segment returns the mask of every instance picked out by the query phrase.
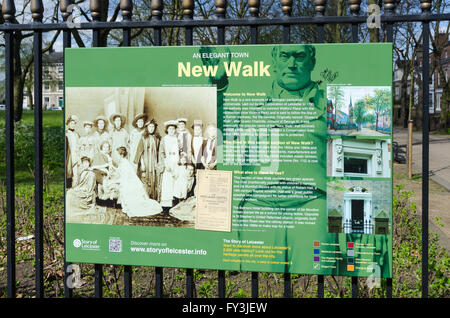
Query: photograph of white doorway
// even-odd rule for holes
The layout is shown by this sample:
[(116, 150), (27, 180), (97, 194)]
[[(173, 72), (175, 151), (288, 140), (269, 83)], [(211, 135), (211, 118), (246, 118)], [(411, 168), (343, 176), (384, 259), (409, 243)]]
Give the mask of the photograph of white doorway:
[(342, 233), (369, 234), (387, 234), (389, 231), (391, 218), (390, 181), (353, 180), (349, 180), (333, 178), (327, 184), (328, 232)]

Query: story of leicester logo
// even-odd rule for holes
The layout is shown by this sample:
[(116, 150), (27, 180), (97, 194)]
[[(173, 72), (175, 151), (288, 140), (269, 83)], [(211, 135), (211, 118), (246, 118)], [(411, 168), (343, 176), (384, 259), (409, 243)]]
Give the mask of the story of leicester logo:
[(74, 247), (77, 248), (81, 247), (82, 243), (81, 240), (77, 238), (78, 239), (74, 239), (73, 244)]
[(73, 241), (73, 246), (78, 249), (79, 248), (83, 249), (81, 250), (99, 251), (100, 249), (100, 245), (98, 241), (99, 240), (88, 240), (76, 238)]

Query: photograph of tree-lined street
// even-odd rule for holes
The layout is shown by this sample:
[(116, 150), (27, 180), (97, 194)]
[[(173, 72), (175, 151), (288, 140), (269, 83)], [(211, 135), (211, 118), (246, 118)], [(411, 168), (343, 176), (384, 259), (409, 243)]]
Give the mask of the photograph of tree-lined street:
[(333, 85), (329, 85), (327, 89), (327, 123), (328, 135), (361, 136), (388, 136), (391, 132), (391, 91), (390, 87), (362, 87)]

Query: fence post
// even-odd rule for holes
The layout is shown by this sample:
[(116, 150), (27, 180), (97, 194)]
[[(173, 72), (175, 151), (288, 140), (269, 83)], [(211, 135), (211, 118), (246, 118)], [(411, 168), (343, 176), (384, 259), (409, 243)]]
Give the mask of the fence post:
[[(385, 3), (386, 15), (391, 15), (395, 14), (395, 10), (397, 6), (398, 0), (385, 0)], [(387, 41), (389, 42), (393, 42), (393, 23), (388, 21), (387, 26)], [(392, 298), (392, 278), (387, 278), (386, 281), (386, 297), (388, 298)]]
[[(132, 266), (126, 265), (124, 267), (124, 294), (125, 298), (132, 298)], [(121, 13), (124, 21), (131, 21), (132, 17), (132, 13), (133, 5), (132, 0), (121, 0), (120, 5)], [(122, 46), (124, 47), (131, 46), (131, 28), (123, 28), (123, 37)]]
[[(159, 20), (163, 19), (162, 18), (164, 8), (164, 4), (162, 0), (151, 0), (151, 9), (152, 9), (151, 13), (152, 19)], [(155, 27), (154, 30), (154, 45), (156, 46), (160, 46), (162, 45), (161, 36), (161, 28), (159, 27)]]
[[(218, 19), (225, 19), (226, 17), (226, 10), (227, 4), (228, 4), (226, 0), (216, 0), (215, 3), (216, 8), (215, 12)], [(218, 274), (218, 297), (220, 298), (224, 298), (225, 296), (225, 271), (219, 269)], [(225, 28), (219, 25), (218, 30), (218, 44), (221, 45), (225, 44)]]
[[(284, 273), (284, 298), (288, 298), (292, 297), (292, 292), (291, 277), (290, 273)], [(282, 6), (283, 16), (285, 18), (289, 18), (291, 14), (292, 10), (292, 1), (284, 0), (281, 1)], [(290, 25), (288, 24), (283, 26), (283, 43), (288, 44), (290, 43)]]
[[(225, 271), (218, 270), (217, 273), (218, 278), (217, 289), (218, 297), (220, 298), (224, 298), (225, 296)], [(226, 14), (227, 2), (228, 1), (220, 0), (216, 0), (214, 4), (216, 5), (216, 14), (219, 19), (225, 19)], [(223, 27), (218, 27), (217, 30), (217, 40), (218, 44), (225, 44), (225, 28)]]
[[(36, 298), (44, 298), (43, 272), (44, 268), (43, 237), (43, 160), (42, 148), (43, 150), (42, 137), (42, 32), (35, 29), (33, 33), (34, 75), (34, 108), (34, 148), (35, 166), (34, 170), (35, 186), (34, 192), (35, 196), (35, 274)], [(33, 23), (39, 24), (42, 23), (43, 13), (44, 9), (42, 0), (32, 0), (30, 7), (32, 13)]]
[[(15, 235), (15, 200), (14, 177), (14, 31), (9, 30), (4, 32), (5, 38), (5, 104), (6, 108), (5, 115), (5, 132), (6, 136), (5, 140), (6, 150), (6, 189), (7, 239), (7, 292), (8, 298), (15, 298), (16, 292)], [(2, 13), (6, 24), (10, 24), (14, 23), (15, 15), (16, 11), (14, 1), (10, 0), (4, 0), (2, 4)]]
[[(228, 4), (227, 0), (215, 0), (216, 11), (215, 9), (215, 11), (217, 19), (221, 20), (226, 18), (226, 9)], [(221, 45), (225, 44), (225, 27), (221, 26), (220, 25), (217, 29), (218, 35), (218, 44)]]
[[(194, 293), (194, 270), (191, 268), (186, 268), (186, 298), (192, 298)], [(188, 20), (193, 20), (193, 16), (194, 12), (195, 4), (193, 0), (182, 0), (183, 15), (183, 19)], [(185, 27), (185, 45), (190, 47), (193, 43), (193, 27)]]
[[(422, 26), (423, 49), (422, 56), (422, 76), (423, 80), (422, 87), (422, 94), (423, 106), (422, 111), (423, 115), (422, 140), (422, 298), (428, 298), (428, 219), (429, 197), (429, 38), (430, 34), (429, 27), (429, 21), (423, 21)], [(431, 0), (420, 0), (422, 12), (423, 15), (429, 15), (431, 8)]]
[[(360, 11), (360, 8), (361, 0), (349, 0), (350, 7), (350, 11), (353, 17), (354, 16), (358, 16)], [(358, 23), (352, 23), (351, 25), (352, 41), (353, 43), (357, 43), (359, 42), (358, 29), (359, 26)]]
[[(260, 1), (258, 0), (249, 0), (248, 2), (250, 14), (250, 20), (256, 19), (259, 17), (260, 7)], [(250, 27), (251, 37), (251, 44), (257, 44), (258, 42), (258, 27), (253, 25)]]
[[(95, 280), (95, 298), (99, 298), (103, 297), (103, 264), (94, 264), (94, 268), (95, 272), (94, 276)], [(101, 12), (101, 4), (100, 0), (91, 0), (90, 3), (91, 16), (92, 16), (94, 22), (99, 21)], [(93, 29), (92, 47), (98, 47), (100, 42), (99, 36), (100, 30), (98, 29)]]
[[(67, 280), (69, 277), (67, 271), (68, 267), (71, 263), (66, 262), (66, 249), (64, 243), (64, 293), (66, 298), (72, 298), (72, 289), (67, 284)], [(60, 7), (60, 11), (64, 22), (70, 17), (73, 11), (72, 9), (70, 13), (67, 11), (73, 0), (61, 0), (59, 3)], [(65, 29), (63, 31), (63, 53), (65, 52), (65, 48), (71, 48), (71, 34), (69, 30)], [(63, 114), (65, 115), (66, 97), (65, 91), (64, 89), (63, 97), (64, 103), (64, 107)], [(65, 186), (63, 190), (64, 194), (64, 203), (66, 198)], [(65, 116), (63, 118), (63, 127), (65, 127)], [(64, 212), (64, 224), (66, 224), (66, 217)], [(64, 88), (65, 88), (65, 78), (63, 78)], [(64, 62), (64, 74), (65, 72), (65, 60)], [(66, 242), (65, 235), (64, 237), (64, 242)]]
[[(315, 7), (316, 15), (317, 16), (323, 17), (325, 12), (327, 1), (325, 0), (315, 0), (314, 3)], [(317, 291), (317, 298), (324, 298), (324, 275), (317, 275), (317, 282), (318, 286)], [(317, 31), (317, 43), (323, 43), (324, 37), (324, 24), (318, 24)]]
[[(288, 19), (291, 17), (293, 0), (281, 0), (282, 10), (283, 14), (283, 18)], [(283, 26), (283, 43), (290, 43), (291, 41), (291, 36), (290, 38), (291, 32), (291, 28), (290, 24), (287, 24)]]
[[(155, 283), (155, 294), (156, 298), (163, 298), (163, 267), (155, 267), (155, 274), (156, 278)], [(164, 4), (162, 0), (151, 0), (151, 13), (152, 19), (158, 20), (162, 20), (163, 12), (164, 8)], [(154, 46), (162, 46), (161, 31), (161, 27), (154, 27)]]
[(225, 298), (226, 291), (225, 280), (225, 271), (223, 270), (219, 270), (218, 273), (218, 298)]
[[(396, 5), (395, 0), (384, 0), (385, 5), (384, 6), (385, 10), (385, 14), (386, 16), (390, 16), (394, 14), (395, 13)], [(387, 22), (386, 25), (386, 34), (387, 42), (393, 42), (393, 23), (391, 22)]]
[[(182, 3), (183, 15), (183, 19), (186, 20), (193, 20), (193, 16), (194, 12), (195, 4), (193, 0), (183, 0)], [(186, 27), (185, 28), (185, 46), (189, 46), (193, 44), (193, 28), (189, 26), (188, 26)]]
[[(132, 20), (132, 16), (133, 4), (132, 0), (121, 0), (120, 3), (120, 7), (123, 19), (123, 21), (127, 22)], [(127, 27), (123, 28), (123, 46), (131, 46), (131, 29)]]
[[(327, 0), (314, 0), (315, 14), (318, 17), (323, 17), (326, 9), (327, 4)], [(323, 43), (324, 41), (324, 37), (323, 39), (324, 33), (324, 24), (320, 23), (317, 26), (317, 42), (319, 43)]]

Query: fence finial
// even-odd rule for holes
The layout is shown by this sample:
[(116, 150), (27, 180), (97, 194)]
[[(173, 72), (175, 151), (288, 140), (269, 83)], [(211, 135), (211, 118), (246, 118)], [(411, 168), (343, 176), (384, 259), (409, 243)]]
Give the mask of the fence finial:
[(151, 12), (153, 17), (158, 20), (161, 20), (162, 18), (164, 8), (164, 4), (162, 0), (151, 0), (151, 7), (152, 11)]
[(420, 6), (422, 10), (423, 13), (429, 13), (431, 10), (432, 3), (431, 2), (433, 1), (429, 0), (420, 0)]
[(350, 11), (352, 15), (358, 15), (360, 11), (361, 0), (349, 0), (350, 7)]
[(327, 0), (314, 0), (314, 4), (316, 13), (316, 15), (321, 16), (323, 16), (324, 15), (327, 3)]
[(193, 17), (195, 5), (193, 0), (182, 0), (182, 5), (184, 18), (187, 19), (192, 19)]
[(132, 14), (133, 4), (132, 0), (120, 0), (120, 7), (123, 19), (124, 20), (131, 20)]
[(250, 10), (250, 15), (253, 17), (258, 17), (259, 15), (260, 1), (258, 0), (249, 0), (248, 2), (249, 8), (250, 6), (249, 12)]
[(216, 8), (215, 12), (217, 18), (222, 18), (223, 20), (226, 16), (226, 12), (227, 4), (228, 6), (227, 0), (215, 0), (215, 4)]
[(396, 8), (397, 3), (396, 5), (397, 0), (384, 0), (384, 7), (387, 14), (393, 14)]
[(16, 10), (15, 5), (13, 0), (3, 0), (2, 5), (2, 14), (4, 18), (5, 22), (9, 23), (13, 23), (15, 16)]
[(291, 16), (292, 10), (292, 8), (293, 0), (281, 0), (282, 10), (284, 16)]
[(69, 6), (74, 3), (73, 2), (72, 0), (60, 0), (59, 4), (59, 8), (60, 8), (61, 15), (64, 21), (68, 20), (67, 19), (71, 14), (71, 12), (68, 12)]
[(30, 8), (31, 14), (32, 12), (32, 17), (35, 22), (42, 22), (43, 16), (44, 8), (42, 0), (31, 0)]
[(99, 21), (101, 16), (101, 1), (99, 0), (90, 0), (90, 7), (91, 15), (94, 21)]

